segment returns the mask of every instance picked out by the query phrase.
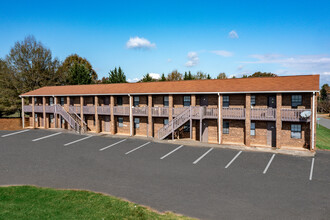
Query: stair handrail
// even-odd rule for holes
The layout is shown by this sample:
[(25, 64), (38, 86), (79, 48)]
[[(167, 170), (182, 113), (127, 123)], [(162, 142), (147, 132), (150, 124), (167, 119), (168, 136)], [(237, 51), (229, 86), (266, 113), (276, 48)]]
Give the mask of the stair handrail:
[(80, 132), (81, 132), (81, 127), (79, 123), (75, 120), (74, 119), (62, 106), (57, 104), (55, 108), (55, 113), (57, 113), (61, 115), (68, 123), (71, 127), (72, 128), (77, 131)]

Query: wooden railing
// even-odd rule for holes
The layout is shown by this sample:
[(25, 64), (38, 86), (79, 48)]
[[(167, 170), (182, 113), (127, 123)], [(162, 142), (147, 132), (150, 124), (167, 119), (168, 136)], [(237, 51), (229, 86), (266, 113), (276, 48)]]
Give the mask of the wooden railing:
[(95, 106), (83, 106), (83, 114), (95, 114)]
[(276, 109), (274, 108), (255, 108), (251, 109), (251, 114), (250, 116), (251, 120), (268, 120), (272, 121), (276, 120)]
[(81, 106), (74, 106), (70, 105), (69, 108), (70, 113), (74, 113), (79, 114), (81, 113)]
[(132, 114), (135, 116), (148, 116), (148, 107), (132, 107)]
[(307, 111), (312, 111), (309, 109), (281, 109), (281, 120), (284, 121), (310, 121), (310, 117), (306, 118), (302, 118), (300, 115), (302, 112)]
[(130, 113), (129, 106), (114, 106), (113, 111), (114, 111), (114, 115), (129, 115)]
[(191, 115), (193, 119), (200, 119), (201, 112), (202, 112), (200, 107), (198, 106), (192, 106), (190, 107), (191, 109)]
[(100, 115), (110, 115), (111, 109), (110, 111), (110, 106), (108, 105), (104, 105), (102, 106), (98, 106), (97, 109), (97, 113)]
[(24, 108), (24, 112), (32, 112), (32, 106), (30, 105), (24, 105), (23, 110)]
[(151, 110), (152, 112), (152, 116), (157, 117), (168, 117), (169, 115), (169, 107), (152, 107)]
[(34, 108), (34, 112), (42, 113), (43, 111), (43, 106), (41, 105), (35, 105)]
[(204, 108), (203, 111), (203, 118), (217, 118), (218, 116), (218, 108)]
[(173, 111), (173, 116), (175, 116), (179, 115), (186, 110), (190, 108), (188, 107), (176, 107), (178, 108), (173, 108), (173, 109), (172, 113)]
[(221, 112), (223, 120), (224, 119), (245, 119), (245, 108), (222, 108), (222, 112)]
[(55, 106), (53, 105), (46, 105), (45, 108), (45, 112), (48, 113), (54, 113), (55, 111)]

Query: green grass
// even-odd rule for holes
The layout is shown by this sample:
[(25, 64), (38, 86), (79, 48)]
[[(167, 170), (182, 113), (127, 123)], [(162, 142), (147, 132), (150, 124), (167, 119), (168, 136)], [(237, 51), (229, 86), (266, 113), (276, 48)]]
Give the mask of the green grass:
[(325, 127), (321, 125), (317, 125), (316, 136), (316, 144), (317, 148), (322, 149), (329, 149), (330, 151), (330, 129), (328, 129)]
[(176, 215), (172, 213), (168, 213), (161, 214), (144, 207), (114, 197), (88, 191), (76, 190), (59, 190), (48, 188), (43, 188), (31, 186), (11, 186), (9, 187), (0, 187), (0, 219), (86, 219), (170, 219), (192, 219), (187, 217)]

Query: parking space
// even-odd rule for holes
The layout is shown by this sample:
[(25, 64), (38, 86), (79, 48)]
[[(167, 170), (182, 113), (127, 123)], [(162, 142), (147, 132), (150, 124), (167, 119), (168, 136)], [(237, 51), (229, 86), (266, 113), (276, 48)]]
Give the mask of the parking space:
[[(282, 204), (289, 202), (297, 202), (301, 205), (301, 198), (286, 198), (293, 192), (295, 197), (299, 190), (305, 190), (310, 187), (314, 192), (317, 185), (324, 190), (329, 190), (324, 186), (330, 184), (330, 153), (324, 152), (318, 153), (315, 158), (290, 156), (284, 155), (205, 147), (195, 147), (180, 145), (154, 142), (144, 139), (109, 137), (90, 135), (81, 135), (54, 130), (23, 130), (25, 131), (0, 132), (0, 175), (4, 177), (0, 179), (0, 184), (33, 184), (49, 186), (83, 188), (105, 192), (132, 200), (160, 210), (170, 210), (196, 217), (211, 219), (216, 219), (220, 214), (217, 207), (225, 206), (227, 210), (222, 217), (230, 216), (237, 203), (244, 210), (253, 203), (257, 214), (260, 208), (266, 209), (268, 214), (273, 213), (271, 199), (267, 193), (274, 193), (275, 200), (283, 200)], [(306, 210), (311, 210), (311, 203), (316, 205), (320, 199), (328, 203), (330, 199), (328, 195), (321, 198), (315, 197), (302, 206), (307, 206)], [(256, 200), (264, 196), (269, 203), (264, 204)], [(298, 190), (288, 193), (285, 189), (281, 195), (281, 187)], [(196, 210), (196, 206), (204, 206), (203, 210)], [(169, 202), (170, 196), (177, 200)], [(240, 217), (245, 217), (242, 211)], [(195, 201), (196, 196), (201, 200)], [(315, 195), (320, 195), (317, 190)]]

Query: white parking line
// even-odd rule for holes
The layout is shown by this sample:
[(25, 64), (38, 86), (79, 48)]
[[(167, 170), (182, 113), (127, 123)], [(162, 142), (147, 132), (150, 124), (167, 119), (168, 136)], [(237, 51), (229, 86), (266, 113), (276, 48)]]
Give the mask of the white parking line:
[(77, 140), (75, 141), (74, 141), (64, 144), (64, 146), (66, 146), (79, 142), (89, 138), (94, 137), (90, 135), (90, 136), (85, 137)]
[(63, 132), (59, 132), (57, 133), (56, 133), (42, 137), (40, 138), (34, 139), (31, 141), (37, 141), (48, 138), (54, 136), (61, 134)]
[(21, 130), (23, 131), (18, 131), (13, 133), (5, 134), (7, 135), (3, 135), (0, 137), (5, 137), (17, 134), (29, 131), (31, 130)]
[(211, 147), (208, 151), (203, 154), (203, 155), (193, 162), (193, 164), (196, 164), (204, 157), (211, 151), (214, 149), (212, 148)]
[(115, 143), (101, 149), (98, 151), (102, 151), (113, 146), (118, 144), (127, 140), (128, 139), (125, 139), (121, 140)]
[(263, 174), (267, 174), (266, 173), (269, 167), (272, 162), (273, 158), (274, 160), (275, 154), (273, 154), (266, 167), (263, 172)]
[(233, 163), (236, 158), (243, 152), (241, 151), (239, 151), (236, 155), (225, 167), (226, 168), (228, 168), (231, 164), (232, 163)]
[(165, 158), (176, 151), (183, 147), (185, 145), (182, 145), (180, 146), (168, 153), (159, 159), (164, 159)]
[(316, 158), (312, 158), (312, 160), (311, 167), (309, 180), (312, 180), (313, 173), (314, 163), (314, 159)]
[(151, 143), (152, 142), (148, 142), (132, 150), (125, 153), (126, 155), (130, 153), (143, 147)]

